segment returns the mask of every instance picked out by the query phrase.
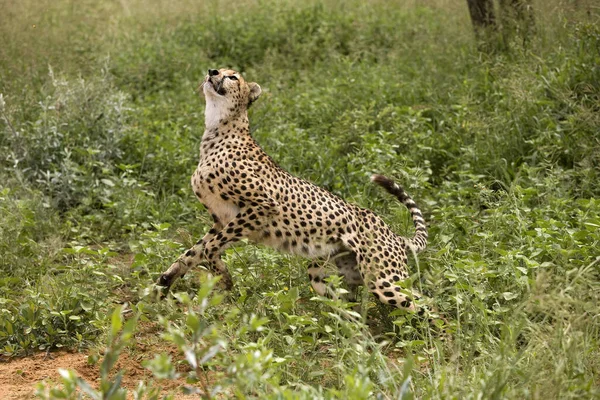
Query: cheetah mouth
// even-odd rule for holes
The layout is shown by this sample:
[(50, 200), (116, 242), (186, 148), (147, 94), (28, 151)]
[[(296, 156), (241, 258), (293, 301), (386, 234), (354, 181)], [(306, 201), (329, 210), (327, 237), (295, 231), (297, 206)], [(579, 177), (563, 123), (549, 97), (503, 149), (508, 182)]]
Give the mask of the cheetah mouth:
[(223, 86), (224, 78), (219, 81), (215, 83), (212, 78), (208, 77), (207, 78), (204, 84), (205, 85), (210, 85), (211, 88), (218, 94), (222, 96), (226, 94), (226, 90)]

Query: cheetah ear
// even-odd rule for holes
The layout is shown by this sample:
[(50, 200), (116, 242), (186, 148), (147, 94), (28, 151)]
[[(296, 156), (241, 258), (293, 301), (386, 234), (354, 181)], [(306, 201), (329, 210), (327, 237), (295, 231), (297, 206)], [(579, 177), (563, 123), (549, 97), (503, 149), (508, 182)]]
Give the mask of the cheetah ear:
[(250, 89), (248, 106), (250, 106), (253, 102), (257, 100), (260, 95), (262, 91), (260, 86), (257, 83), (251, 82), (247, 84)]

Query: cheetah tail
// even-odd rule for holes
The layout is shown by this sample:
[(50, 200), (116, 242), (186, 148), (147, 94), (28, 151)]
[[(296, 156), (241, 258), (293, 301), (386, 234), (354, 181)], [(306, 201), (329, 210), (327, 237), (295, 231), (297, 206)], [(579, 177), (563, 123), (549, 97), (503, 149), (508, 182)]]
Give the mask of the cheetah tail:
[(415, 252), (423, 251), (427, 244), (428, 234), (424, 219), (418, 207), (409, 195), (405, 192), (403, 188), (390, 179), (381, 175), (374, 174), (376, 175), (372, 175), (371, 180), (384, 188), (389, 193), (394, 196), (408, 208), (411, 214), (416, 231), (415, 236), (410, 241)]

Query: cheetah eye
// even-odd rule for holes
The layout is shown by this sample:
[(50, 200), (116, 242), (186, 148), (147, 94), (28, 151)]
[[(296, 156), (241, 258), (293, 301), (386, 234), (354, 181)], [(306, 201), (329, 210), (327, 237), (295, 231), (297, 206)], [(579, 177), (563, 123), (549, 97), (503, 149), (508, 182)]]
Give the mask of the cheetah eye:
[(232, 80), (237, 81), (238, 79), (236, 76), (232, 75), (233, 76), (228, 76), (228, 78)]

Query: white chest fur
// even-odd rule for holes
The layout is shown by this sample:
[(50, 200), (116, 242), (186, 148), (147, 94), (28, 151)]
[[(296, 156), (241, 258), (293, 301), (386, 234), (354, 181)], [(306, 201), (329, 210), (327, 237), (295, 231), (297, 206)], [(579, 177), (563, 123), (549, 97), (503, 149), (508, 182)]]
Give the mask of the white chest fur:
[(205, 122), (206, 132), (211, 130), (217, 128), (223, 119), (226, 119), (227, 115), (224, 115), (227, 109), (227, 104), (223, 104), (225, 100), (207, 97), (206, 101), (205, 114)]

